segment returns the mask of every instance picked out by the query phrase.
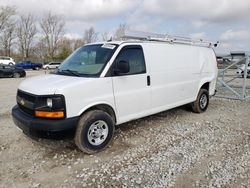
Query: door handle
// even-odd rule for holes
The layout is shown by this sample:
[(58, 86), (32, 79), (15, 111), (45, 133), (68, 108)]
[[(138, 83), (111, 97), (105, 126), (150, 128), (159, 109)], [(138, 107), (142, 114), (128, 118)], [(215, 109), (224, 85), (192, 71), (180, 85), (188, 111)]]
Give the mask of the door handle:
[(149, 74), (147, 77), (147, 86), (150, 86), (151, 84), (151, 80)]

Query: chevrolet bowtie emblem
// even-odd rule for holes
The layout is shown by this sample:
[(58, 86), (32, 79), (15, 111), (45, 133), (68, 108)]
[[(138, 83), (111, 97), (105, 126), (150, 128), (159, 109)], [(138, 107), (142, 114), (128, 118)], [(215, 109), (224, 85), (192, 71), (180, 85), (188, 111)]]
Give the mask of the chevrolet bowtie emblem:
[(22, 98), (20, 102), (23, 106), (25, 103), (25, 102)]

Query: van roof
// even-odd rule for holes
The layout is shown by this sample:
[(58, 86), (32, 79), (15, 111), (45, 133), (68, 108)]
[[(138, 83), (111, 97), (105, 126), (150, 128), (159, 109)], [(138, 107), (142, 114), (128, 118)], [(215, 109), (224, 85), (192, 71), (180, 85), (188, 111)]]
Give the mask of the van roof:
[[(150, 40), (136, 40), (130, 39), (132, 40), (121, 40), (117, 41), (119, 40), (113, 41), (105, 41), (92, 43), (84, 44), (86, 45), (101, 44), (111, 44), (120, 45), (125, 43), (130, 44), (139, 44), (152, 43), (167, 44), (174, 44), (169, 42), (164, 41)], [(205, 46), (200, 46), (185, 44), (176, 43), (176, 44), (181, 45), (194, 46), (204, 48), (210, 48)]]

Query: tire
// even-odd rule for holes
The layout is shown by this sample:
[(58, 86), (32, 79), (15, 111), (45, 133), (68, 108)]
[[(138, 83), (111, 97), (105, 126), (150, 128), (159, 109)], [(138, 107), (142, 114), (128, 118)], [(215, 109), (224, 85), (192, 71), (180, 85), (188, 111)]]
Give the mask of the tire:
[(18, 73), (14, 73), (13, 76), (15, 78), (20, 78), (22, 76)]
[(205, 89), (200, 89), (200, 90), (197, 97), (196, 102), (195, 100), (192, 104), (192, 108), (193, 112), (198, 113), (202, 113), (206, 111), (209, 104), (209, 94), (207, 90)]
[(39, 70), (39, 67), (35, 67), (35, 70)]
[[(114, 121), (111, 116), (107, 113), (103, 111), (99, 110), (94, 110), (86, 113), (80, 118), (76, 131), (74, 141), (75, 139), (75, 143), (80, 150), (88, 154), (93, 154), (101, 151), (107, 147), (111, 141), (112, 141), (115, 128)], [(100, 130), (99, 132), (97, 131)]]
[(8, 65), (13, 66), (14, 64), (10, 62)]

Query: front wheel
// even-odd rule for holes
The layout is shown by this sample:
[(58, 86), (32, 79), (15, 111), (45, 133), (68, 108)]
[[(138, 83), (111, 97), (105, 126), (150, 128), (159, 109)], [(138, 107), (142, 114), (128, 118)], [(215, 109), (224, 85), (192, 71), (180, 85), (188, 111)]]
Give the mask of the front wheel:
[(85, 113), (79, 120), (75, 135), (75, 143), (81, 151), (90, 154), (96, 153), (106, 148), (111, 141), (112, 141), (115, 128), (114, 127), (114, 122), (111, 116), (105, 112), (100, 110), (95, 110)]
[(200, 89), (200, 90), (197, 97), (196, 102), (195, 100), (192, 104), (192, 108), (195, 113), (200, 113), (205, 112), (209, 104), (209, 94), (207, 90), (205, 89)]
[(15, 78), (20, 78), (21, 75), (18, 73), (14, 73), (13, 76)]

